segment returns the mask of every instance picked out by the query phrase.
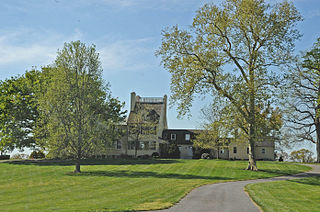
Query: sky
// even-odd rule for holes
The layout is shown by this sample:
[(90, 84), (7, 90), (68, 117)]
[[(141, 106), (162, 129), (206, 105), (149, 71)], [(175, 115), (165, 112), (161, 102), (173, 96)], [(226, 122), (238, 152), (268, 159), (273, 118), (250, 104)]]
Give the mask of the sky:
[[(161, 31), (167, 27), (178, 25), (183, 28), (187, 28), (191, 24), (197, 10), (204, 4), (210, 2), (219, 4), (222, 0), (92, 0), (1, 0), (0, 7), (0, 80), (21, 74), (33, 67), (39, 68), (52, 63), (56, 56), (57, 50), (62, 48), (65, 42), (79, 40), (87, 44), (95, 44), (102, 63), (104, 81), (110, 83), (113, 96), (118, 97), (120, 101), (125, 101), (128, 110), (130, 93), (135, 91), (137, 95), (151, 97), (160, 97), (166, 94), (170, 97), (170, 74), (160, 64), (160, 59), (155, 57), (154, 53), (161, 45)], [(308, 50), (320, 35), (320, 0), (294, 0), (293, 2), (304, 18), (304, 21), (298, 24), (298, 28), (303, 36), (296, 44), (296, 52)], [(177, 112), (174, 106), (168, 109), (168, 122), (169, 128), (200, 128), (202, 123), (200, 113), (201, 108), (210, 103), (210, 98), (198, 98), (193, 105), (190, 118), (177, 119)], [(278, 0), (267, 0), (266, 2), (273, 4)]]

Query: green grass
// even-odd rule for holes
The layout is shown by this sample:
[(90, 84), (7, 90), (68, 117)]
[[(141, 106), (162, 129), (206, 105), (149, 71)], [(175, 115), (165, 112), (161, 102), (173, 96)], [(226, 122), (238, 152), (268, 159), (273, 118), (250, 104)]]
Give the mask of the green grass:
[(74, 166), (72, 162), (36, 161), (13, 161), (0, 164), (0, 211), (7, 211), (113, 211), (159, 209), (171, 206), (194, 188), (204, 184), (220, 182), (261, 178), (292, 174), (309, 170), (311, 168), (288, 163), (268, 162), (258, 162), (258, 167), (262, 170), (257, 172), (243, 170), (248, 165), (246, 161), (203, 160), (101, 160), (99, 161), (84, 161), (81, 167), (82, 173), (78, 174), (73, 174)]
[(316, 212), (320, 211), (320, 177), (309, 177), (311, 178), (293, 179), (295, 180), (282, 181), (263, 183), (254, 184), (250, 184), (246, 186), (246, 190), (249, 194), (252, 199), (265, 211), (282, 211), (286, 212), (291, 211), (312, 212), (312, 211)]

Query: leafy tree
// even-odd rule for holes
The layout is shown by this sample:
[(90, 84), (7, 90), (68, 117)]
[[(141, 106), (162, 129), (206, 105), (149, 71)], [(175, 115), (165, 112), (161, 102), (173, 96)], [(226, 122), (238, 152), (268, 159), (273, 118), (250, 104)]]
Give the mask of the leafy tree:
[[(217, 158), (219, 158), (219, 149), (227, 147), (229, 143), (229, 139), (232, 135), (236, 129), (238, 129), (241, 125), (235, 117), (231, 117), (232, 115), (232, 105), (220, 98), (214, 98), (213, 100), (214, 102), (208, 107), (206, 107), (201, 110), (202, 118), (204, 121), (203, 126), (204, 130), (203, 130), (198, 134), (193, 142), (193, 146), (197, 148), (210, 149), (216, 150), (217, 154)], [(234, 122), (230, 124), (229, 119), (234, 119)], [(240, 140), (240, 135), (237, 135), (237, 139)]]
[[(215, 98), (212, 105), (201, 110), (203, 120), (207, 120), (204, 124), (204, 129), (196, 138), (194, 142), (195, 147), (217, 150), (218, 154), (215, 156), (219, 157), (219, 149), (227, 147), (230, 141), (237, 143), (248, 144), (248, 136), (239, 129), (246, 128), (246, 123), (236, 111), (232, 104), (229, 103), (220, 98)], [(264, 105), (261, 104), (257, 105), (257, 110), (258, 114), (256, 124), (256, 138), (260, 140), (268, 138), (272, 138), (273, 141), (279, 143), (283, 136), (281, 130), (283, 125), (282, 116), (280, 109), (271, 107), (268, 103)]]
[(97, 54), (94, 45), (87, 46), (79, 41), (74, 42), (65, 43), (64, 48), (60, 50), (54, 64), (50, 67), (46, 68), (43, 73), (47, 79), (44, 94), (40, 97), (39, 104), (42, 115), (42, 128), (46, 135), (41, 137), (40, 140), (48, 149), (50, 153), (56, 156), (72, 158), (76, 160), (75, 172), (80, 172), (80, 163), (81, 159), (92, 156), (96, 152), (112, 141), (115, 135), (114, 133), (115, 126), (121, 117), (120, 111), (122, 106), (119, 101), (111, 97), (110, 91), (108, 85), (104, 85), (101, 75), (102, 71), (98, 53)]
[(34, 130), (35, 130), (37, 121), (39, 117), (36, 93), (38, 91), (40, 80), (40, 72), (36, 70), (26, 71), (24, 75), (18, 77), (14, 77), (0, 82), (0, 152), (8, 150), (11, 151), (16, 148), (21, 149), (25, 147), (35, 147), (36, 143), (35, 142)]
[(288, 101), (287, 108), (289, 108), (289, 112), (288, 121), (292, 124), (290, 125), (294, 130), (298, 141), (310, 141), (316, 145), (316, 154), (317, 162), (320, 162), (320, 38), (316, 41), (311, 49), (311, 50), (305, 53), (302, 58), (302, 62), (290, 73), (288, 75), (289, 94), (291, 94), (291, 100)]
[(196, 136), (196, 138), (193, 142), (193, 146), (197, 148), (198, 147), (205, 149), (211, 149), (216, 150), (217, 154), (216, 157), (219, 158), (219, 149), (227, 147), (228, 143), (229, 143), (227, 137), (222, 133), (223, 129), (221, 129), (222, 126), (220, 122), (213, 122), (213, 123), (205, 125), (205, 128), (200, 134)]
[(159, 146), (160, 144), (160, 157), (163, 158), (168, 158), (175, 159), (180, 158), (180, 155), (181, 153), (177, 144), (175, 143), (165, 144), (167, 143), (163, 143), (161, 144), (160, 142)]
[(172, 102), (178, 103), (179, 116), (185, 115), (189, 110), (196, 94), (210, 94), (224, 98), (233, 106), (237, 115), (243, 121), (242, 132), (247, 135), (249, 143), (249, 161), (247, 169), (252, 170), (257, 170), (255, 159), (254, 150), (257, 133), (257, 117), (260, 116), (257, 105), (264, 103), (272, 97), (273, 87), (278, 84), (278, 77), (272, 71), (272, 67), (286, 64), (292, 60), (291, 54), (294, 47), (294, 41), (301, 36), (295, 28), (296, 23), (302, 19), (293, 4), (285, 1), (272, 6), (261, 0), (226, 0), (220, 7), (210, 4), (206, 4), (198, 10), (192, 24), (188, 30), (183, 30), (175, 26), (163, 31), (162, 45), (155, 55), (161, 56), (163, 66), (171, 73)]
[(290, 159), (294, 161), (306, 163), (305, 162), (309, 163), (307, 162), (313, 162), (313, 157), (312, 159), (313, 153), (313, 152), (309, 150), (305, 149), (299, 149), (301, 150), (294, 151), (290, 153)]

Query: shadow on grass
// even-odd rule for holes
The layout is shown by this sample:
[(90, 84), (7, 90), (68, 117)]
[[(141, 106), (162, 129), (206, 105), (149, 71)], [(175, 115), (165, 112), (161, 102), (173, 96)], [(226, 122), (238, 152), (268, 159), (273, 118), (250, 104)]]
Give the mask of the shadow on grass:
[[(91, 160), (87, 159), (89, 160), (83, 160), (81, 161), (81, 165), (139, 165), (158, 164), (165, 164), (180, 163), (180, 161), (171, 159), (101, 159)], [(12, 161), (7, 161), (2, 163), (21, 165), (29, 165), (48, 166), (71, 166), (75, 165), (76, 162), (73, 160), (16, 160)]]
[(149, 177), (154, 178), (165, 178), (186, 179), (194, 179), (215, 180), (230, 180), (233, 178), (214, 176), (202, 176), (186, 174), (163, 173), (160, 173), (148, 171), (144, 172), (140, 171), (134, 171), (121, 170), (117, 171), (86, 171), (79, 173), (75, 173), (71, 172), (66, 175), (73, 176), (80, 176), (78, 177), (85, 176), (96, 176), (117, 177), (138, 178), (145, 178)]
[(299, 179), (289, 180), (296, 183), (307, 184), (307, 185), (320, 186), (320, 174), (309, 174), (307, 175), (311, 177), (308, 177)]
[(280, 176), (287, 175), (292, 175), (296, 174), (301, 173), (301, 171), (293, 170), (294, 169), (290, 170), (286, 170), (270, 169), (259, 169), (259, 172), (261, 172), (273, 174)]

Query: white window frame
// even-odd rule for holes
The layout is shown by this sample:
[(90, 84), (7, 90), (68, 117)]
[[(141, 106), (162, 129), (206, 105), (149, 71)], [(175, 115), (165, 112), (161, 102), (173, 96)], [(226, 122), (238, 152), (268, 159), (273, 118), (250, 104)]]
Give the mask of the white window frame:
[(176, 134), (171, 134), (170, 138), (172, 139), (170, 140), (176, 140), (176, 136), (177, 138)]
[(186, 141), (190, 141), (191, 135), (189, 134), (185, 134), (185, 139)]
[(156, 150), (156, 141), (150, 141), (150, 145), (149, 143), (150, 150)]
[(117, 142), (116, 140), (116, 149), (118, 150), (122, 149), (122, 142), (118, 140)]

